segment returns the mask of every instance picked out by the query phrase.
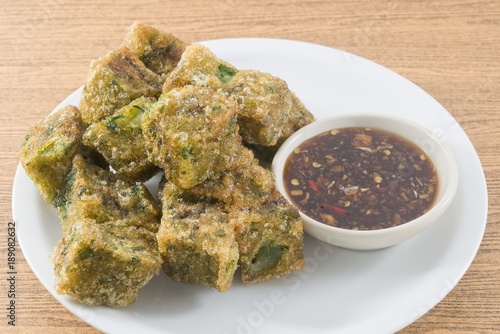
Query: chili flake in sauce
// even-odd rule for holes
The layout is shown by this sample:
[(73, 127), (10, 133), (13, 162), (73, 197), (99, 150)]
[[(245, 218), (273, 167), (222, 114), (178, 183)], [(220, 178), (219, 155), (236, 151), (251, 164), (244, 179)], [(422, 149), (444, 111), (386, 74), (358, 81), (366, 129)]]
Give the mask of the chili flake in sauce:
[(296, 148), (285, 163), (284, 180), (286, 190), (294, 204), (306, 215), (323, 223), (345, 229), (360, 230), (374, 230), (400, 225), (420, 216), (430, 209), (435, 199), (438, 186), (438, 179), (436, 169), (428, 155), (413, 143), (395, 134), (383, 130), (358, 127), (352, 127), (332, 130), (309, 139)]

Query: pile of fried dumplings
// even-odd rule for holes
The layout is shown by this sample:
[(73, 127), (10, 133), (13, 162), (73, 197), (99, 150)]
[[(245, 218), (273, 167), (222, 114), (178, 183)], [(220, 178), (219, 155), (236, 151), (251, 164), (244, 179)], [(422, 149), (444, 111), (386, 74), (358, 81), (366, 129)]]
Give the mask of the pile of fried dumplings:
[[(242, 283), (251, 284), (279, 277), (304, 268), (303, 229), (298, 211), (277, 191), (272, 172), (266, 167), (281, 144), (295, 131), (314, 120), (313, 116), (282, 79), (256, 70), (242, 70), (219, 58), (201, 44), (184, 42), (171, 34), (139, 22), (133, 23), (119, 48), (92, 62), (78, 106), (69, 105), (53, 112), (29, 130), (21, 146), (21, 164), (46, 202), (58, 210), (62, 238), (55, 247), (52, 257), (55, 275), (55, 289), (58, 294), (68, 295), (86, 305), (104, 305), (117, 308), (132, 304), (137, 298), (140, 289), (162, 270), (174, 281), (205, 286), (224, 292), (230, 289), (237, 269)], [(151, 194), (144, 183), (159, 174), (158, 194)]]

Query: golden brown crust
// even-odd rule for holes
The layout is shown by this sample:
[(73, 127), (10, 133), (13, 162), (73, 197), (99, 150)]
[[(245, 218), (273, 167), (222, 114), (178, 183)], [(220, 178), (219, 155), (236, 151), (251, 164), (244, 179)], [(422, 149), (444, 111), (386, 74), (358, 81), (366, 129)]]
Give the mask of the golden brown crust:
[(238, 209), (231, 212), (231, 220), (234, 226), (240, 255), (239, 263), (243, 283), (248, 284), (260, 282), (285, 275), (302, 269), (305, 264), (303, 256), (303, 232), (301, 219), (295, 207), (292, 207), (276, 190), (257, 206)]
[(67, 177), (65, 186), (57, 200), (57, 206), (64, 234), (74, 223), (88, 218), (100, 223), (126, 219), (130, 225), (142, 227), (156, 233), (159, 226), (160, 208), (145, 186), (141, 184), (137, 184), (119, 179), (116, 175), (109, 171), (94, 165), (77, 155), (74, 159), (72, 169)]
[(125, 47), (121, 47), (120, 49), (110, 52), (106, 56), (91, 63), (88, 76), (83, 91), (80, 106), (83, 121), (89, 124), (96, 122), (111, 115), (120, 108), (128, 104), (135, 99), (142, 96), (151, 97), (158, 97), (161, 91), (161, 86), (163, 81), (160, 76), (148, 69), (135, 54)]
[(83, 136), (83, 142), (98, 151), (102, 155), (117, 174), (121, 178), (132, 181), (146, 181), (159, 171), (148, 158), (142, 133), (141, 122), (143, 115), (151, 109), (157, 99), (145, 97), (140, 97), (117, 111), (112, 115), (90, 125), (85, 132)]
[(253, 70), (246, 70), (237, 72), (228, 84), (227, 93), (238, 103), (238, 123), (240, 127), (240, 133), (244, 141), (251, 144), (257, 144), (265, 146), (271, 146), (276, 144), (282, 133), (283, 128), (287, 122), (292, 105), (291, 93), (285, 81), (266, 73)]
[(87, 305), (104, 305), (114, 307), (124, 307), (130, 305), (136, 300), (139, 289), (147, 283), (154, 275), (158, 274), (161, 264), (155, 234), (145, 229), (133, 227), (126, 222), (121, 221), (98, 224), (90, 219), (84, 219), (75, 223), (55, 247), (52, 259), (54, 264), (55, 278), (55, 289), (58, 294), (66, 294)]
[(122, 45), (128, 48), (137, 55), (147, 68), (164, 77), (167, 74), (176, 66), (182, 55), (186, 47), (186, 43), (169, 33), (161, 31), (151, 26), (146, 25), (136, 20), (130, 28), (124, 40)]
[(168, 92), (170, 89), (191, 85), (202, 87), (210, 87), (215, 90), (222, 88), (229, 82), (237, 71), (235, 67), (228, 63), (218, 58), (206, 47), (199, 44), (189, 44), (186, 48), (181, 58), (176, 66), (166, 77), (163, 87), (163, 92)]
[(168, 180), (183, 188), (190, 188), (207, 179), (215, 176), (229, 167), (236, 158), (241, 145), (241, 139), (238, 134), (238, 127), (236, 123), (236, 105), (224, 94), (207, 87), (183, 86), (185, 87), (173, 89), (163, 94), (156, 105), (143, 117), (142, 127), (149, 158), (158, 166), (163, 168)]
[(192, 284), (200, 284), (217, 289), (221, 292), (229, 290), (237, 267), (238, 259), (238, 248), (232, 226), (222, 204), (195, 196), (172, 184), (164, 181), (160, 191), (163, 210), (161, 226), (157, 234), (160, 253), (164, 261), (163, 268), (166, 274), (173, 279), (180, 282)]
[(64, 185), (64, 179), (71, 169), (71, 163), (75, 155), (81, 151), (81, 139), (85, 126), (81, 119), (78, 109), (74, 106), (66, 106), (49, 115), (42, 121), (30, 129), (28, 133), (25, 135), (20, 154), (21, 162), (26, 172), (34, 182), (44, 200), (51, 204)]

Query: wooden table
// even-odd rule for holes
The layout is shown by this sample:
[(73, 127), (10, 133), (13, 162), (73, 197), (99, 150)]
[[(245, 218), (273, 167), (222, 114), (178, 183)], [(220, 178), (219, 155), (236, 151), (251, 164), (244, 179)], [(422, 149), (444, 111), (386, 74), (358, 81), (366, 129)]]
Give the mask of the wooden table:
[(0, 332), (25, 333), (94, 333), (98, 332), (71, 314), (44, 289), (28, 266), (19, 249), (16, 254), (17, 270), (16, 295), (16, 327), (7, 326), (7, 225), (11, 220), (11, 190), (19, 155), (20, 142), (25, 132), (84, 82), (90, 60), (101, 56), (118, 46), (129, 25), (136, 19), (171, 32), (186, 42), (233, 37), (270, 37), (299, 40), (338, 48), (370, 59), (401, 74), (424, 89), (445, 107), (456, 119), (470, 138), (482, 162), (488, 185), (489, 201), (488, 222), (481, 246), (473, 263), (457, 286), (435, 307), (401, 332), (406, 333), (500, 333), (500, 152), (500, 2), (496, 0), (392, 1), (375, 0), (303, 1), (238, 1), (234, 0), (208, 1), (84, 1), (62, 0), (24, 1), (3, 0), (0, 9), (0, 95), (1, 99), (0, 146), (1, 157), (0, 180), (1, 261)]

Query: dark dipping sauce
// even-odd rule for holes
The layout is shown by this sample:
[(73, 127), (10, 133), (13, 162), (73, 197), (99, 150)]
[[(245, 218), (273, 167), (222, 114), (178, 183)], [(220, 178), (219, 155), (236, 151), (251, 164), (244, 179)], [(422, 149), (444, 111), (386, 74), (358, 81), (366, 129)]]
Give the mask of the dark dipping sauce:
[(377, 230), (400, 225), (421, 216), (431, 208), (436, 197), (438, 186), (438, 179), (435, 167), (428, 155), (415, 144), (395, 134), (382, 130), (360, 127), (352, 127), (332, 130), (309, 139), (296, 148), (285, 163), (284, 178), (285, 188), (292, 202), (306, 215), (325, 224), (345, 229), (358, 230)]

